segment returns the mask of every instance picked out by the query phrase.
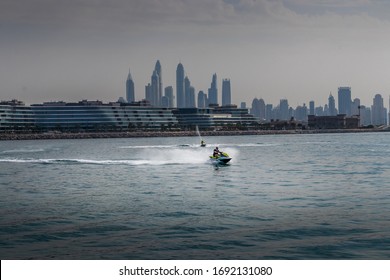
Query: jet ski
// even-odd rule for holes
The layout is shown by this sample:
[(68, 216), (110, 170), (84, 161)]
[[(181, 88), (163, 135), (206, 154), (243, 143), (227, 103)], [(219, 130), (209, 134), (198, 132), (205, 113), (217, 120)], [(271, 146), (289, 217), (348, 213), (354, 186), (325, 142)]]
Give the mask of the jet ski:
[(216, 156), (210, 156), (210, 160), (214, 163), (219, 164), (226, 164), (232, 159), (228, 154), (224, 152), (220, 152), (220, 154)]

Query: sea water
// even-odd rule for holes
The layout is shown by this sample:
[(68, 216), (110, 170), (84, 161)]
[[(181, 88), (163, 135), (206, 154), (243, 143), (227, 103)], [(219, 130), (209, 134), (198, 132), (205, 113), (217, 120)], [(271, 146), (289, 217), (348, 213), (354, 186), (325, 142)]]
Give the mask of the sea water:
[[(390, 133), (347, 134), (319, 134), (218, 137), (204, 137), (208, 147), (200, 147), (199, 137), (10, 141), (0, 141), (0, 259), (390, 259)], [(232, 157), (230, 164), (223, 166), (212, 165), (208, 159), (216, 145)]]

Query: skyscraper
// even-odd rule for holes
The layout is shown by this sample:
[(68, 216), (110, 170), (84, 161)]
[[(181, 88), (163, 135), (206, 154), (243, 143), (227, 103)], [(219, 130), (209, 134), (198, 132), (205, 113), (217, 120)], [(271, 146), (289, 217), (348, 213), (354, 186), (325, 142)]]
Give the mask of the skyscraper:
[(190, 86), (189, 91), (189, 96), (188, 107), (190, 108), (194, 108), (196, 107), (195, 100), (195, 88), (192, 86)]
[(177, 108), (184, 108), (186, 104), (185, 101), (184, 81), (184, 68), (182, 64), (180, 62), (177, 67), (176, 74), (176, 92), (177, 104)]
[(372, 118), (372, 124), (375, 125), (382, 125), (386, 124), (386, 120), (385, 119), (386, 115), (383, 103), (383, 99), (381, 95), (380, 94), (376, 94), (373, 100), (373, 104), (371, 108)]
[(258, 118), (260, 117), (260, 115), (259, 100), (256, 98), (255, 97), (252, 101), (252, 103), (250, 113), (254, 116)]
[(151, 102), (152, 98), (153, 100), (152, 91), (152, 87), (150, 83), (147, 83), (149, 84), (145, 86), (145, 99), (150, 102)]
[(197, 107), (200, 108), (206, 108), (207, 101), (207, 97), (205, 93), (203, 91), (199, 91), (197, 101), (198, 99)]
[(264, 101), (261, 97), (260, 99), (254, 98), (252, 102), (252, 105), (251, 114), (258, 118), (258, 119), (262, 121), (266, 119), (266, 106)]
[(151, 79), (151, 85), (152, 97), (151, 95), (152, 100), (149, 100), (153, 106), (160, 106), (159, 101), (158, 94), (159, 96), (159, 77), (156, 70), (154, 70)]
[(352, 116), (356, 116), (360, 115), (359, 109), (360, 107), (360, 100), (359, 98), (355, 98), (351, 103), (351, 114)]
[(309, 104), (309, 114), (311, 115), (315, 115), (315, 103), (314, 101), (310, 101)]
[(161, 104), (161, 99), (163, 94), (162, 93), (163, 89), (162, 80), (162, 70), (161, 65), (159, 60), (158, 59), (155, 65), (155, 70), (158, 76), (158, 85), (157, 100), (157, 104), (155, 105), (160, 106)]
[(273, 106), (272, 104), (267, 104), (266, 107), (266, 121), (271, 121), (269, 120), (274, 119), (274, 115)]
[(265, 120), (266, 116), (266, 106), (264, 101), (261, 97), (259, 100), (259, 119), (261, 120)]
[(352, 104), (351, 95), (351, 87), (339, 87), (338, 90), (338, 108), (339, 114), (344, 114), (347, 116), (351, 116), (351, 102)]
[(280, 102), (279, 106), (280, 114), (280, 120), (289, 120), (289, 109), (288, 100), (286, 99), (281, 99)]
[(335, 100), (331, 93), (330, 94), (328, 98), (328, 108), (329, 116), (335, 116), (337, 115), (336, 110), (335, 104)]
[(232, 104), (231, 99), (231, 90), (230, 79), (223, 79), (222, 84), (222, 106), (230, 105)]
[(185, 106), (186, 108), (190, 108), (191, 107), (190, 92), (191, 84), (189, 79), (188, 76), (185, 76), (184, 83)]
[(174, 102), (173, 87), (171, 86), (169, 86), (165, 88), (165, 97), (167, 97), (168, 101), (168, 106), (169, 108), (173, 108), (174, 106)]
[(217, 81), (217, 77), (216, 73), (214, 74), (213, 74), (211, 86), (208, 90), (208, 96), (209, 104), (207, 105), (214, 104), (218, 104), (218, 98)]
[(126, 85), (126, 98), (128, 103), (135, 101), (135, 96), (134, 83), (132, 79), (131, 73), (129, 68), (128, 78), (127, 76)]

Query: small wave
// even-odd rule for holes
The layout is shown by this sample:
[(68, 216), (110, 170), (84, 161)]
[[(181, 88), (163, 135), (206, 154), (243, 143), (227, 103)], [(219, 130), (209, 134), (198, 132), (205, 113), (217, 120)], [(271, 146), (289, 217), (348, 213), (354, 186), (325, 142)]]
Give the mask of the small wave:
[(2, 154), (19, 153), (30, 153), (43, 152), (46, 150), (42, 149), (15, 149), (13, 150), (6, 150), (1, 152)]
[[(182, 148), (190, 147), (191, 148), (195, 148), (200, 147), (200, 144), (179, 144), (177, 145), (147, 145), (129, 146), (121, 146), (118, 148), (123, 149), (165, 149)], [(209, 145), (207, 145), (211, 147), (213, 146)]]
[(123, 149), (142, 149), (163, 148), (170, 148), (177, 147), (177, 145), (139, 145), (137, 146), (121, 146), (118, 148)]
[[(231, 145), (233, 147), (265, 147), (276, 146), (280, 146), (280, 144), (274, 143), (245, 143), (241, 144)], [(221, 146), (223, 146), (222, 144)]]
[(0, 159), (0, 162), (11, 163), (24, 163), (47, 164), (79, 164), (100, 165), (134, 165), (132, 166), (139, 165), (161, 165), (184, 164), (197, 164), (202, 163), (207, 161), (205, 160), (196, 160), (198, 159), (191, 160), (179, 158), (180, 159), (162, 160), (149, 160), (151, 159), (145, 160), (101, 160), (79, 159)]

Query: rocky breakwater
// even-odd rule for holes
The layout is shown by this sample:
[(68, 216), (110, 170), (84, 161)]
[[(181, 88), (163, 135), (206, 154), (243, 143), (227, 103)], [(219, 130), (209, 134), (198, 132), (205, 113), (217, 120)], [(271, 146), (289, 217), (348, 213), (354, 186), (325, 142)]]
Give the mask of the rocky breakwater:
[[(64, 132), (28, 133), (0, 133), (0, 140), (32, 140), (55, 139), (70, 139), (115, 138), (153, 137), (175, 137), (194, 136), (198, 136), (196, 131), (138, 131), (134, 132), (80, 132), (76, 133)], [(202, 136), (226, 136), (249, 135), (266, 135), (289, 134), (304, 134), (327, 133), (346, 133), (369, 132), (383, 132), (389, 130), (363, 129), (334, 129), (330, 130), (238, 130), (226, 131), (222, 130), (218, 131), (201, 131)]]

